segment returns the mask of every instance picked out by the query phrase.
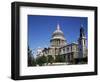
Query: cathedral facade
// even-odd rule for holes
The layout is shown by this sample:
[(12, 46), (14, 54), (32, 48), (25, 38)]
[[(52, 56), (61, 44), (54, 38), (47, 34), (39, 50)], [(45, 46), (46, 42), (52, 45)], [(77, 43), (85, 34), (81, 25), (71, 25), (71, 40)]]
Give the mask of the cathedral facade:
[(55, 60), (57, 56), (62, 56), (64, 61), (65, 62), (69, 64), (85, 63), (87, 63), (87, 53), (86, 38), (85, 34), (82, 24), (80, 27), (80, 34), (78, 39), (77, 42), (70, 43), (70, 44), (68, 43), (66, 38), (64, 37), (64, 33), (61, 31), (60, 26), (58, 23), (55, 31), (54, 31), (50, 40), (50, 47), (38, 50), (38, 52), (37, 56), (42, 56), (42, 55), (46, 56), (50, 56), (49, 55), (53, 57)]

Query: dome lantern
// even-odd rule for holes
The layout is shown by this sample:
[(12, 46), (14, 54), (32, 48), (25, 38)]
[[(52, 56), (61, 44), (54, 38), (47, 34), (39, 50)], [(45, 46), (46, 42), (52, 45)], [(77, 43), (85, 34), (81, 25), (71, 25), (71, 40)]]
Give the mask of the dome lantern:
[(57, 30), (60, 30), (60, 27), (58, 23), (57, 26)]

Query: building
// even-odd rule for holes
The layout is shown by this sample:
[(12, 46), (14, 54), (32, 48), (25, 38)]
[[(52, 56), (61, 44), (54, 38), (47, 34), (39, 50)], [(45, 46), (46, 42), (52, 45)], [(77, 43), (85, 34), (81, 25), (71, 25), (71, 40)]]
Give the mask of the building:
[(69, 64), (85, 63), (87, 63), (87, 51), (86, 42), (86, 38), (84, 30), (82, 24), (80, 27), (80, 33), (79, 38), (77, 42), (74, 42), (70, 44), (69, 45), (66, 38), (65, 40), (64, 33), (61, 31), (60, 26), (61, 25), (57, 24), (57, 29), (53, 32), (50, 42), (50, 47), (48, 48), (44, 48), (41, 52), (43, 53), (39, 54), (41, 53), (36, 54), (39, 56), (44, 55), (45, 56), (49, 56), (49, 55), (53, 57), (55, 61), (58, 56), (64, 57), (63, 58), (64, 61), (62, 62), (65, 62)]

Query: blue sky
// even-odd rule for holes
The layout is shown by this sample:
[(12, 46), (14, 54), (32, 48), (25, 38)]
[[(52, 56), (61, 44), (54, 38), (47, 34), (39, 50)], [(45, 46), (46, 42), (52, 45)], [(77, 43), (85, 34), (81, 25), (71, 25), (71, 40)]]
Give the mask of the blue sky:
[(77, 42), (77, 41), (79, 37), (79, 33), (81, 24), (82, 24), (85, 31), (86, 36), (87, 38), (87, 30), (88, 18), (84, 17), (69, 17), (65, 16), (67, 17), (61, 16), (51, 16), (35, 15), (28, 15), (28, 44), (30, 48), (31, 49), (33, 50), (39, 47), (43, 48), (46, 47), (50, 46), (50, 41), (52, 34), (56, 29), (58, 22), (60, 26), (61, 31), (62, 30), (67, 41), (67, 43)]

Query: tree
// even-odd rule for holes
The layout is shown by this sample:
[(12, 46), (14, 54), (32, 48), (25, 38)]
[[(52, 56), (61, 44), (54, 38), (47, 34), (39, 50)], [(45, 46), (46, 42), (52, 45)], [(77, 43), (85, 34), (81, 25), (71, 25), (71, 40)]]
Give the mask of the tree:
[(32, 49), (31, 51), (28, 45), (28, 66), (32, 66)]
[(42, 66), (41, 59), (42, 58), (38, 57), (36, 59), (36, 64), (39, 64), (37, 65)]
[(56, 55), (55, 62), (65, 62), (65, 59), (63, 55)]
[(36, 66), (36, 60), (33, 56), (32, 61), (32, 66)]
[(36, 63), (41, 66), (45, 64), (46, 62), (47, 64), (47, 57), (43, 55), (44, 56), (37, 57), (36, 59)]
[(43, 64), (46, 63), (47, 63), (47, 57), (43, 55), (41, 58)]
[(54, 61), (54, 57), (53, 59), (52, 55), (48, 55), (48, 63), (51, 63), (51, 65)]

